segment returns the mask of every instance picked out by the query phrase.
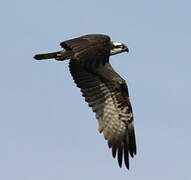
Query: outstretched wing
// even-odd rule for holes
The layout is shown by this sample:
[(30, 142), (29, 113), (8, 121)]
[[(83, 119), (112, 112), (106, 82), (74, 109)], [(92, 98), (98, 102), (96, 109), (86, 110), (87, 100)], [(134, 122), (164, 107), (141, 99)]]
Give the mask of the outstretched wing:
[(103, 133), (105, 138), (108, 142), (109, 148), (112, 148), (112, 154), (114, 158), (117, 156), (119, 165), (121, 168), (122, 164), (123, 158), (126, 166), (129, 170), (129, 153), (133, 157), (136, 153), (136, 146), (134, 129), (133, 124), (133, 117), (132, 108), (129, 99), (127, 86), (125, 83), (119, 84), (104, 78), (93, 72), (84, 67), (79, 61), (71, 60), (69, 65), (70, 71), (74, 80), (77, 85), (77, 87), (81, 88), (82, 93), (89, 105), (93, 110), (96, 114), (96, 118), (98, 119), (99, 125), (99, 131)]
[[(106, 35), (96, 34), (90, 34), (92, 35), (87, 35), (76, 38), (62, 42), (60, 43), (61, 47), (67, 50), (72, 50), (73, 54), (74, 52), (74, 57), (71, 59), (74, 59), (80, 61), (84, 66), (89, 68), (94, 67), (98, 67), (100, 63), (101, 64), (105, 65), (104, 64), (109, 61), (110, 49), (110, 37)], [(91, 56), (91, 61), (89, 61), (89, 59)]]

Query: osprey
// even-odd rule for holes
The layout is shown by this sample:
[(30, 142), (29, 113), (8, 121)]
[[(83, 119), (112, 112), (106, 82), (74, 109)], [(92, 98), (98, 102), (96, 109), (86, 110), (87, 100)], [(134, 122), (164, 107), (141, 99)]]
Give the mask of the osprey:
[(33, 57), (37, 60), (48, 59), (54, 58), (59, 61), (70, 59), (69, 64), (69, 69), (76, 85), (81, 89), (82, 94), (85, 98), (85, 100), (96, 114), (99, 126), (99, 133), (103, 132), (104, 136), (108, 143), (108, 147), (112, 149), (112, 156), (115, 158), (117, 156), (119, 166), (122, 167), (123, 160), (129, 170), (129, 153), (132, 158), (136, 153), (136, 144), (133, 120), (133, 114), (129, 96), (127, 84), (123, 78), (116, 72), (114, 70), (109, 62), (109, 58), (110, 56), (124, 52), (128, 52), (128, 48), (125, 44), (111, 41), (109, 36), (100, 34), (90, 34), (62, 42), (60, 44), (63, 50), (51, 53), (43, 54), (38, 54)]

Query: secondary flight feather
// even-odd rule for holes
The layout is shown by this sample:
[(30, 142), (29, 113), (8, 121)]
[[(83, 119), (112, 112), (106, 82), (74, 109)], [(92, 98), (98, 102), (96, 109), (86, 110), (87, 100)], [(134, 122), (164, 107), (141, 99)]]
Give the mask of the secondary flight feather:
[(63, 50), (51, 53), (43, 54), (38, 54), (33, 57), (37, 60), (49, 59), (53, 58), (59, 61), (70, 59), (69, 64), (69, 70), (76, 84), (81, 90), (82, 94), (85, 98), (85, 100), (96, 114), (99, 126), (99, 132), (104, 134), (104, 138), (107, 140), (109, 148), (111, 148), (113, 158), (117, 157), (119, 166), (122, 167), (122, 162), (124, 162), (126, 167), (129, 169), (129, 155), (133, 158), (136, 153), (136, 147), (135, 132), (133, 122), (133, 112), (129, 97), (128, 88), (124, 79), (114, 70), (109, 62), (109, 58), (110, 56), (124, 52), (128, 52), (128, 48), (125, 44), (111, 41), (109, 36), (101, 34), (90, 34), (62, 42), (60, 44)]

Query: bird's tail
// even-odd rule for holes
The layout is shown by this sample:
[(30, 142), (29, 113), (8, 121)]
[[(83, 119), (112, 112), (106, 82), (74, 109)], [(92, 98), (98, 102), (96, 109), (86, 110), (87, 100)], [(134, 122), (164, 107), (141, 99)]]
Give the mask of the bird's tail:
[(70, 59), (72, 54), (71, 51), (63, 50), (61, 51), (59, 51), (50, 53), (42, 54), (38, 54), (34, 56), (34, 59), (39, 60), (51, 59), (54, 58), (54, 59), (62, 61), (66, 59)]

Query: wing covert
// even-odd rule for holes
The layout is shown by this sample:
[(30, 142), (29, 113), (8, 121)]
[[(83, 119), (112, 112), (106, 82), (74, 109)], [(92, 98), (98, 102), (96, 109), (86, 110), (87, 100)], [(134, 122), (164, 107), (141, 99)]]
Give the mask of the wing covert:
[(84, 66), (89, 67), (96, 67), (100, 64), (104, 64), (109, 61), (110, 51), (110, 40), (109, 36), (103, 35), (97, 35), (91, 34), (93, 35), (87, 35), (76, 38), (62, 42), (60, 43), (61, 47), (62, 47), (67, 50), (71, 50), (74, 54), (73, 60), (74, 58), (84, 64)]

